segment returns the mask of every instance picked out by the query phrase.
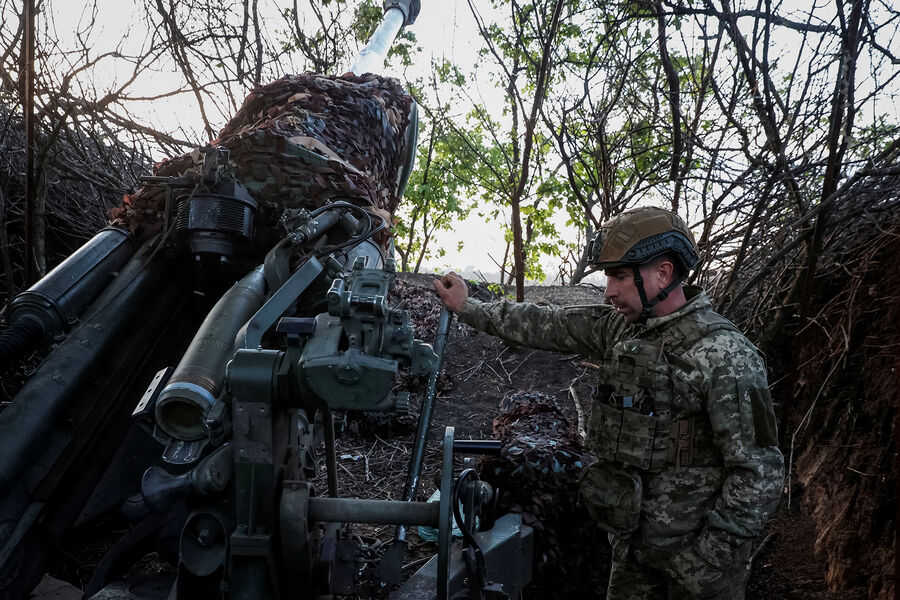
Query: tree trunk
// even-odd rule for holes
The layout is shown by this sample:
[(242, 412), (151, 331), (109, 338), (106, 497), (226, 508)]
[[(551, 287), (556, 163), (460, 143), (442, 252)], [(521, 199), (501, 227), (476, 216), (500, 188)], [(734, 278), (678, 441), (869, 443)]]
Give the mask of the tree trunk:
[(13, 264), (10, 253), (10, 245), (8, 233), (6, 229), (6, 212), (6, 197), (0, 185), (0, 262), (6, 275), (7, 299), (11, 300), (17, 290), (14, 278)]
[(546, 89), (549, 83), (551, 49), (557, 33), (562, 8), (564, 4), (564, 0), (558, 0), (555, 4), (548, 33), (543, 45), (541, 60), (537, 75), (537, 81), (530, 114), (525, 124), (524, 143), (521, 160), (521, 168), (518, 175), (517, 184), (510, 199), (510, 203), (512, 208), (513, 242), (516, 288), (516, 296), (517, 302), (524, 302), (524, 289), (525, 267), (520, 208), (521, 201), (530, 173), (530, 158), (534, 140), (534, 132), (538, 115), (542, 106)]
[(589, 222), (585, 227), (585, 237), (586, 243), (582, 245), (581, 251), (579, 257), (576, 267), (572, 274), (569, 285), (574, 286), (581, 282), (587, 274), (588, 262), (588, 249), (589, 243), (595, 231)]
[(46, 216), (47, 184), (46, 171), (42, 170), (37, 173), (37, 187), (35, 196), (33, 241), (34, 247), (34, 264), (36, 272), (35, 282), (47, 274), (46, 238)]
[(525, 273), (523, 243), (520, 209), (520, 201), (521, 195), (519, 194), (511, 200), (513, 232), (513, 247), (514, 269), (516, 288), (516, 302), (524, 302), (524, 277)]

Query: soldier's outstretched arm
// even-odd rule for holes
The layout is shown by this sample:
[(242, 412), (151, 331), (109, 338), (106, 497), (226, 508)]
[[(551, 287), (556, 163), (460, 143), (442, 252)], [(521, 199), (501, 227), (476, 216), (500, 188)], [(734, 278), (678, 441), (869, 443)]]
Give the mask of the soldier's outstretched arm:
[(434, 282), (435, 290), (448, 308), (457, 314), (461, 321), (475, 328), (513, 343), (534, 348), (556, 351), (586, 353), (601, 353), (610, 345), (616, 342), (625, 326), (624, 320), (608, 305), (579, 306), (562, 308), (536, 305), (532, 303), (513, 303), (502, 300), (498, 302), (484, 303), (468, 297), (468, 289), (464, 280), (453, 272)]

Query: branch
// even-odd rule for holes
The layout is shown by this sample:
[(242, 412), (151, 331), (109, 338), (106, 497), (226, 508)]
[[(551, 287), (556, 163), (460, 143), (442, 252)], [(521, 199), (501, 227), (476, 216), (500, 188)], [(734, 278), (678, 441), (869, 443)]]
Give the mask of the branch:
[[(835, 33), (836, 29), (829, 25), (816, 25), (794, 21), (776, 14), (754, 9), (744, 9), (731, 13), (737, 18), (744, 18), (749, 17), (765, 20), (774, 24), (802, 32), (825, 33)], [(719, 18), (723, 18), (723, 14), (711, 7), (701, 8), (690, 8), (665, 2), (671, 10), (670, 14), (678, 16), (696, 16), (700, 15)]]

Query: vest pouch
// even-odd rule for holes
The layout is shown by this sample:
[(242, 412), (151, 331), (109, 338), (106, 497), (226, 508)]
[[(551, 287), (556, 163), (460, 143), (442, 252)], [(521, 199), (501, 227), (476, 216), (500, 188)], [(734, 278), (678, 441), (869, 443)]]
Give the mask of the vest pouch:
[(587, 432), (587, 444), (601, 460), (614, 460), (622, 425), (622, 409), (611, 406), (595, 398), (593, 402)]
[(643, 415), (635, 411), (611, 406), (595, 399), (589, 421), (588, 434), (588, 446), (602, 460), (610, 461), (653, 472), (662, 470), (670, 461), (670, 433), (671, 421), (665, 416)]
[(646, 471), (657, 472), (665, 468), (669, 460), (670, 446), (670, 439), (669, 434), (671, 423), (670, 419), (652, 415), (643, 415), (634, 411), (622, 410), (622, 424), (615, 455), (615, 461)]
[(642, 480), (638, 474), (616, 465), (602, 461), (598, 461), (584, 469), (579, 479), (579, 500), (600, 528), (619, 537), (627, 537), (638, 528), (642, 493)]

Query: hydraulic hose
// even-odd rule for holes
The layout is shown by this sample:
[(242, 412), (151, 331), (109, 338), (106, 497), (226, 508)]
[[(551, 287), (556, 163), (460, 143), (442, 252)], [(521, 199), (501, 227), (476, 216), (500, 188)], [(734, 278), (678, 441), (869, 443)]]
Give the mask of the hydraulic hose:
[(235, 339), (238, 332), (263, 304), (265, 299), (265, 287), (264, 266), (259, 266), (252, 271), (227, 291), (208, 314), (161, 394), (156, 407), (156, 421), (160, 428), (176, 439), (188, 441), (199, 439), (205, 435), (203, 423), (205, 416), (218, 397), (225, 379), (225, 368), (235, 349)]

